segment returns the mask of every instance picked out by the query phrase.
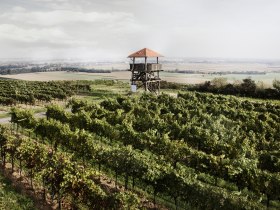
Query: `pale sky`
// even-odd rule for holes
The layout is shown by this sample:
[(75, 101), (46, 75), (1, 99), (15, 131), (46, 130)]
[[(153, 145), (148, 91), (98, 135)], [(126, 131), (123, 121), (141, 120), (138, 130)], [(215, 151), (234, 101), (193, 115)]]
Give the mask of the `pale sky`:
[(124, 58), (133, 52), (146, 47), (159, 52), (167, 57), (196, 57), (219, 58), (280, 59), (280, 0), (0, 0), (0, 58), (63, 59), (67, 58), (88, 59), (113, 59)]

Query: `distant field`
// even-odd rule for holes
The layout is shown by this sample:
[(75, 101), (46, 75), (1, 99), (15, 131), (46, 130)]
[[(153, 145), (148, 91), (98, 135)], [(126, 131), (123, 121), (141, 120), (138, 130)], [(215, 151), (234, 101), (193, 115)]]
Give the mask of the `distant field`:
[(203, 82), (211, 80), (215, 78), (221, 78), (219, 77), (227, 78), (229, 82), (241, 81), (242, 80), (249, 77), (250, 78), (256, 81), (256, 82), (261, 81), (268, 85), (271, 85), (274, 79), (280, 79), (280, 73), (276, 73), (258, 74), (227, 74), (223, 75), (217, 74), (189, 74), (175, 73), (163, 72), (161, 77), (165, 80), (172, 82), (185, 83), (194, 84)]
[[(195, 61), (178, 61), (168, 62), (161, 59), (160, 58), (160, 62), (163, 63), (165, 70), (185, 70), (198, 71), (207, 73), (212, 72), (227, 72), (225, 71), (238, 72), (236, 71), (243, 72), (247, 71), (251, 72), (253, 71), (260, 72), (276, 72), (274, 71), (280, 72), (280, 63), (265, 63), (251, 62), (253, 63), (247, 62), (237, 62), (215, 61), (210, 62), (206, 60)], [(128, 68), (128, 62), (123, 63), (103, 63), (88, 65), (86, 68), (90, 69), (111, 70), (115, 69), (124, 70)], [(148, 61), (155, 62), (155, 60), (150, 60)]]
[[(100, 79), (117, 80), (121, 80), (128, 81), (130, 78), (130, 71), (119, 71), (121, 72), (103, 73), (92, 73), (60, 72), (49, 72), (29, 73), (13, 75), (2, 75), (1, 78), (8, 78), (24, 80), (37, 81), (62, 80), (95, 80)], [(271, 85), (274, 79), (280, 79), (280, 73), (268, 73), (263, 75), (259, 74), (228, 74), (224, 75), (210, 74), (185, 74), (179, 73), (161, 72), (161, 78), (169, 82), (187, 83), (192, 84), (200, 83), (211, 80), (218, 77), (224, 77), (228, 78), (229, 82), (233, 82), (235, 81), (244, 79), (249, 77), (257, 82), (258, 81), (263, 81), (266, 85)]]
[(11, 75), (4, 75), (0, 77), (6, 78), (10, 78), (24, 80), (37, 81), (41, 81), (60, 80), (87, 80), (106, 79), (115, 79), (117, 78), (113, 74), (107, 73), (81, 73), (58, 71), (56, 72), (46, 72), (30, 73)]
[(164, 64), (166, 70), (172, 70), (176, 69), (181, 70), (189, 70), (205, 72), (207, 73), (212, 72), (224, 72), (228, 71), (235, 72), (243, 72), (248, 71), (253, 72), (251, 71), (264, 72), (270, 72), (275, 71), (279, 72), (280, 68), (279, 64), (274, 64), (254, 63), (240, 63), (236, 62), (230, 63), (217, 62), (209, 63), (210, 62), (200, 63), (195, 62), (191, 63), (186, 63), (182, 62), (184, 63), (172, 63)]

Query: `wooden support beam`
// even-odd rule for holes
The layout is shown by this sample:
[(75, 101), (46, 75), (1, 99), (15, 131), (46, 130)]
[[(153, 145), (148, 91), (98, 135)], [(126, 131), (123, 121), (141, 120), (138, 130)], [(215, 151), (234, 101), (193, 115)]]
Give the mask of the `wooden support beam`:
[(147, 75), (147, 57), (145, 57), (145, 90), (146, 92), (148, 87), (147, 86), (147, 78), (148, 80)]
[(159, 77), (159, 72), (164, 70), (161, 70), (162, 66), (159, 62), (158, 56), (156, 62), (158, 63), (148, 63), (147, 61), (147, 57), (144, 57), (145, 61), (145, 63), (135, 63), (136, 58), (134, 57), (133, 56), (132, 62), (134, 63), (130, 64), (131, 78), (131, 85), (135, 85), (137, 82), (141, 82), (142, 86), (144, 87), (145, 91), (149, 91), (158, 94), (160, 90), (160, 83), (161, 79)]

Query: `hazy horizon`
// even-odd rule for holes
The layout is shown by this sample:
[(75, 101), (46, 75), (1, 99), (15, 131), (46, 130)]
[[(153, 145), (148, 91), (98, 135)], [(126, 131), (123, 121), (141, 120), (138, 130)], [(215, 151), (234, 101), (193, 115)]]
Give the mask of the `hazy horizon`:
[(131, 53), (145, 47), (155, 50), (169, 58), (214, 59), (237, 60), (280, 61), (280, 30), (279, 26), (280, 18), (280, 2), (276, 0), (238, 0), (234, 1), (226, 0), (156, 0), (152, 1), (144, 0), (140, 1), (132, 0), (110, 0), (106, 1), (96, 0), (92, 1), (88, 0), (2, 0), (0, 4), (0, 59), (45, 60), (65, 60), (69, 59), (82, 60), (121, 60)]
[[(164, 56), (166, 57), (161, 57), (159, 61), (162, 63), (218, 63), (234, 63), (239, 64), (237, 63), (259, 64), (257, 63), (264, 64), (271, 64), (280, 65), (280, 58), (278, 59), (269, 59), (247, 58), (233, 58), (201, 57), (168, 57)], [(40, 63), (44, 62), (57, 63), (98, 63), (102, 64), (103, 63), (127, 63), (131, 62), (131, 59), (125, 56), (123, 57), (119, 57), (109, 58), (111, 57), (95, 59), (94, 57), (90, 58), (74, 58), (76, 57), (70, 58), (30, 58), (26, 57), (20, 58), (1, 58), (0, 56), (0, 63), (20, 63), (20, 62), (33, 64), (31, 63)]]

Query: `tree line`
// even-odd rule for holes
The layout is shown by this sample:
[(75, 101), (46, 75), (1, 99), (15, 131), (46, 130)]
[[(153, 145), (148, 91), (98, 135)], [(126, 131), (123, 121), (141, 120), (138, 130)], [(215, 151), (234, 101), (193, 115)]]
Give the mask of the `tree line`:
[(280, 80), (273, 80), (273, 87), (267, 87), (261, 82), (257, 83), (253, 80), (249, 78), (243, 79), (242, 82), (233, 84), (234, 83), (228, 83), (226, 78), (215, 78), (211, 81), (207, 81), (201, 84), (193, 84), (195, 85), (188, 84), (184, 84), (174, 83), (163, 81), (161, 83), (161, 88), (166, 89), (188, 90), (191, 91), (206, 92), (218, 94), (231, 95), (246, 97), (265, 99), (269, 99), (280, 100)]

